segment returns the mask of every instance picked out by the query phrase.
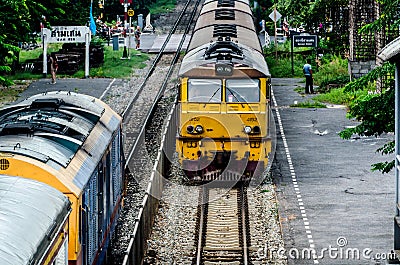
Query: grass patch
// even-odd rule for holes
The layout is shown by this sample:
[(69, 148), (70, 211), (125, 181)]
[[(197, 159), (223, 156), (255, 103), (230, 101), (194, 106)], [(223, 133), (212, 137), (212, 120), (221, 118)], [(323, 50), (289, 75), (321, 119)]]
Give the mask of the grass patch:
[(305, 87), (300, 86), (296, 86), (298, 87), (294, 88), (294, 91), (300, 94), (304, 94), (305, 92)]
[[(129, 49), (130, 56), (130, 60), (121, 60), (123, 53), (123, 46), (117, 51), (113, 50), (112, 46), (104, 46), (104, 64), (99, 67), (94, 67), (89, 69), (89, 73), (90, 77), (105, 78), (127, 78), (131, 77), (134, 69), (142, 69), (146, 66), (145, 61), (149, 60), (149, 56), (133, 49)], [(20, 63), (23, 64), (27, 60), (39, 58), (43, 52), (42, 48), (36, 48), (38, 49), (27, 51), (21, 51), (20, 58)], [(7, 77), (12, 80), (34, 80), (42, 78), (42, 74), (33, 74), (27, 71), (28, 72), (18, 72), (14, 75)], [(84, 69), (84, 63), (77, 72), (71, 76), (72, 75), (64, 75), (58, 74), (57, 77), (65, 77), (82, 78), (85, 76)], [(58, 51), (61, 47), (61, 45), (49, 45), (48, 52)]]
[(326, 105), (322, 103), (317, 101), (312, 101), (308, 100), (304, 102), (300, 102), (296, 104), (291, 104), (290, 107), (307, 108), (326, 108)]
[[(38, 59), (43, 53), (43, 48), (40, 47), (33, 50), (21, 50), (20, 55), (19, 61), (22, 63), (28, 60), (34, 59)], [(48, 44), (47, 54), (50, 54), (59, 50), (62, 48), (62, 43), (50, 43), (52, 44)]]
[(271, 75), (275, 78), (296, 77), (303, 77), (303, 73), (302, 70), (304, 62), (303, 61), (298, 59), (294, 60), (294, 77), (292, 74), (292, 66), (291, 59), (289, 58), (279, 58), (277, 59), (273, 56), (267, 56), (266, 59)]
[(321, 62), (321, 66), (319, 67), (317, 72), (313, 75), (314, 77), (315, 84), (319, 86), (321, 90), (326, 91), (329, 84), (347, 84), (350, 80), (348, 72), (348, 60), (344, 59), (339, 56), (329, 54), (322, 57)]
[(153, 14), (157, 14), (169, 12), (173, 10), (175, 8), (176, 4), (176, 0), (158, 0), (157, 2), (149, 6), (150, 13)]
[(344, 88), (339, 88), (335, 89), (331, 89), (328, 93), (316, 95), (313, 99), (319, 102), (324, 102), (332, 104), (341, 105), (348, 105), (349, 102), (354, 98), (351, 94), (347, 93), (344, 92)]
[[(104, 55), (105, 56), (103, 65), (97, 68), (90, 68), (89, 73), (90, 77), (107, 78), (124, 78), (131, 77), (133, 73), (133, 69), (142, 69), (146, 67), (145, 61), (150, 60), (148, 55), (132, 49), (130, 51), (130, 59), (121, 59), (123, 52), (123, 46), (117, 51), (113, 51), (112, 47), (108, 46), (105, 46)], [(71, 77), (78, 78), (84, 78), (84, 69), (81, 69)]]
[(20, 93), (24, 91), (29, 84), (29, 83), (18, 81), (17, 81), (14, 83), (16, 84), (11, 87), (4, 87), (0, 89), (0, 107), (6, 103), (11, 102), (16, 100)]
[(349, 106), (356, 99), (363, 96), (367, 95), (371, 89), (377, 88), (373, 86), (370, 87), (367, 87), (363, 90), (361, 90), (349, 93), (344, 92), (344, 88), (340, 88), (332, 89), (328, 92), (323, 94), (319, 94), (314, 97), (313, 96), (313, 100), (323, 103), (327, 103), (339, 105), (344, 105)]

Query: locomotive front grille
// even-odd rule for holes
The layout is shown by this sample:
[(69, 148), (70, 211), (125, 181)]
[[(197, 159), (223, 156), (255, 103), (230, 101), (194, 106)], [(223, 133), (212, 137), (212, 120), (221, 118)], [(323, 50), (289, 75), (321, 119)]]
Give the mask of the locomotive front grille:
[(10, 164), (10, 163), (8, 159), (3, 159), (5, 158), (1, 159), (0, 160), (0, 170), (7, 170), (9, 168)]
[(233, 0), (218, 0), (217, 7), (235, 7), (235, 1)]
[(235, 12), (232, 10), (227, 9), (223, 9), (223, 10), (220, 9), (215, 11), (215, 19), (218, 20), (235, 20)]
[(237, 38), (237, 26), (233, 24), (220, 24), (218, 25), (214, 25), (213, 37), (230, 37)]

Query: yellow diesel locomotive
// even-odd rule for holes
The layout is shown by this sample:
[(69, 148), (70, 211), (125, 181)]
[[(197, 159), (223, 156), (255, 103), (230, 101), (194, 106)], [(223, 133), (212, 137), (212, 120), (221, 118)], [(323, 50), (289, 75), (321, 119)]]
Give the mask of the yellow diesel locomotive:
[(124, 188), (124, 162), (122, 148), (122, 118), (103, 102), (91, 96), (63, 91), (65, 92), (50, 92), (33, 96), (19, 103), (0, 110), (0, 174), (35, 180), (46, 184), (56, 189), (65, 195), (71, 203), (71, 210), (68, 226), (68, 265), (79, 265), (104, 264), (107, 257), (107, 249), (120, 211), (122, 196)]
[(245, 0), (206, 0), (203, 6), (195, 27), (187, 52), (183, 59), (179, 72), (180, 80), (178, 109), (179, 117), (179, 125), (176, 147), (181, 165), (187, 176), (192, 180), (205, 181), (221, 180), (226, 181), (248, 181), (255, 175), (260, 176), (269, 163), (271, 151), (270, 108), (270, 74), (262, 52), (262, 48), (257, 35), (249, 2)]

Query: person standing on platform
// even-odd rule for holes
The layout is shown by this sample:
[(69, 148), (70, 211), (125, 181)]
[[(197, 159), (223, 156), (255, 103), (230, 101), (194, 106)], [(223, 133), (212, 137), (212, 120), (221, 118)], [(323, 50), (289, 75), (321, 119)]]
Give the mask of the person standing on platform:
[(136, 49), (137, 51), (140, 47), (140, 37), (141, 33), (140, 28), (141, 27), (137, 26), (135, 33), (134, 33), (136, 45)]
[(307, 63), (304, 65), (303, 70), (304, 75), (306, 79), (305, 92), (307, 94), (312, 94), (314, 93), (313, 86), (313, 78), (312, 73), (311, 60), (309, 59), (307, 59)]
[(57, 58), (55, 54), (53, 54), (48, 56), (49, 60), (48, 61), (50, 65), (51, 79), (51, 84), (56, 84), (56, 73), (58, 69), (58, 65)]

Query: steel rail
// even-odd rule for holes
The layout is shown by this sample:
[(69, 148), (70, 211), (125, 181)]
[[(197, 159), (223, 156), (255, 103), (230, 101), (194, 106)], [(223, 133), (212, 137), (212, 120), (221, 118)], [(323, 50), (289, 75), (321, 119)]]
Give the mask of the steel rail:
[(248, 265), (249, 264), (248, 259), (249, 259), (248, 255), (247, 236), (247, 228), (246, 224), (247, 222), (246, 218), (247, 214), (246, 207), (246, 197), (247, 193), (245, 193), (245, 188), (243, 185), (240, 189), (241, 203), (241, 208), (242, 228), (242, 237), (243, 251), (243, 263), (244, 265)]
[(208, 197), (206, 193), (208, 192), (208, 189), (204, 186), (201, 190), (200, 200), (201, 205), (200, 206), (201, 209), (199, 219), (200, 217), (199, 224), (199, 229), (198, 240), (196, 258), (196, 265), (200, 265), (202, 261), (203, 240), (205, 232), (204, 225), (205, 225), (206, 211), (206, 205)]
[[(215, 260), (216, 256), (207, 257), (207, 255), (204, 251), (204, 245), (210, 238), (207, 238), (208, 234), (208, 224), (211, 220), (207, 220), (210, 216), (208, 200), (209, 192), (209, 188), (203, 187), (199, 196), (200, 197), (199, 202), (201, 203), (200, 210), (198, 226), (198, 237), (196, 255), (194, 264), (199, 265), (203, 264), (205, 261), (214, 262), (220, 262), (220, 264), (230, 264), (228, 260), (225, 260), (230, 256), (221, 256), (220, 259)], [(237, 220), (238, 229), (236, 233), (239, 237), (240, 250), (233, 250), (232, 254), (237, 251), (237, 256), (240, 252), (240, 255), (232, 258), (236, 260), (239, 256), (241, 259), (240, 264), (245, 265), (250, 265), (250, 258), (248, 254), (248, 238), (249, 233), (248, 224), (247, 197), (246, 186), (242, 186), (237, 189), (237, 197), (236, 208), (238, 213)], [(211, 236), (211, 240), (212, 242), (212, 234)], [(223, 244), (225, 243), (221, 242), (219, 243)]]
[(134, 102), (136, 101), (141, 92), (145, 86), (150, 76), (151, 76), (164, 52), (165, 49), (170, 39), (175, 32), (177, 27), (182, 19), (191, 1), (192, 0), (188, 0), (181, 12), (173, 27), (171, 29), (159, 52), (153, 62), (143, 81), (140, 86), (138, 91), (135, 96), (131, 99), (126, 108), (122, 114), (123, 120), (126, 120), (127, 116), (127, 115), (132, 107)]
[(197, 0), (195, 4), (194, 10), (191, 14), (189, 21), (186, 27), (183, 35), (178, 46), (177, 52), (176, 52), (171, 64), (172, 64), (173, 67), (170, 67), (167, 76), (162, 85), (160, 91), (155, 99), (159, 100), (162, 96), (162, 92), (163, 93), (167, 85), (169, 79), (174, 69), (176, 63), (180, 56), (180, 51), (181, 51), (185, 41), (187, 35), (188, 35), (190, 28), (195, 16), (197, 8), (202, 0)]
[[(153, 112), (164, 91), (167, 84), (168, 80), (172, 73), (173, 68), (175, 63), (171, 63), (171, 65), (166, 77), (153, 103), (146, 116), (146, 118), (139, 132), (135, 142), (133, 146), (129, 151), (128, 155), (126, 159), (125, 168), (126, 172), (129, 172), (129, 162), (135, 154), (140, 141), (136, 140), (141, 138), (144, 135), (146, 127), (145, 125), (151, 120)], [(122, 115), (124, 121), (129, 120), (127, 116), (134, 103), (137, 99), (140, 93), (146, 85), (147, 81), (153, 72), (163, 53), (168, 42), (172, 35), (175, 31), (187, 9), (191, 1), (189, 0), (185, 5), (177, 20), (160, 50), (160, 52), (155, 59), (151, 67), (145, 77), (145, 79), (141, 85), (139, 91), (135, 96), (130, 102), (125, 110)], [(183, 43), (179, 45), (179, 49), (176, 54), (174, 58), (180, 53), (180, 49), (182, 49)], [(192, 17), (194, 17), (193, 13), (197, 10), (192, 11)], [(198, 4), (201, 0), (197, 0)], [(184, 39), (185, 35), (181, 38)], [(174, 62), (179, 58), (176, 58)]]

